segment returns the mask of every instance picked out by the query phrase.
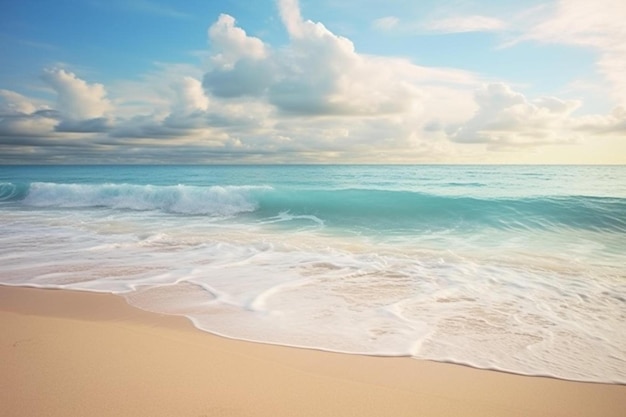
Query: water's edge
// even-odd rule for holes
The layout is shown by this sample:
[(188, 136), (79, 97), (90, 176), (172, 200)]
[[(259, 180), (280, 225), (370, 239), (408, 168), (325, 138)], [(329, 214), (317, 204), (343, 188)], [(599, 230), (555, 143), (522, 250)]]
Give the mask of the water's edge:
[(547, 374), (540, 374), (522, 373), (508, 370), (489, 367), (478, 367), (464, 362), (445, 360), (437, 360), (433, 359), (416, 357), (409, 355), (392, 355), (350, 352), (333, 350), (315, 347), (275, 343), (259, 340), (234, 337), (209, 330), (199, 327), (192, 317), (184, 315), (167, 313), (150, 310), (132, 304), (123, 293), (117, 293), (106, 291), (92, 291), (77, 289), (67, 289), (59, 287), (49, 287), (33, 285), (13, 285), (4, 283), (0, 283), (0, 287), (6, 287), (58, 291), (68, 291), (79, 292), (87, 294), (106, 294), (121, 298), (131, 307), (135, 309), (159, 316), (181, 317), (187, 320), (194, 329), (200, 332), (231, 340), (297, 349), (334, 353), (344, 355), (355, 355), (375, 357), (387, 357), (410, 358), (414, 360), (446, 364), (471, 368), (486, 371), (503, 373), (520, 377), (539, 378), (545, 378), (579, 383), (605, 385), (611, 385), (626, 386), (626, 382), (612, 382), (577, 379), (572, 379), (562, 378)]

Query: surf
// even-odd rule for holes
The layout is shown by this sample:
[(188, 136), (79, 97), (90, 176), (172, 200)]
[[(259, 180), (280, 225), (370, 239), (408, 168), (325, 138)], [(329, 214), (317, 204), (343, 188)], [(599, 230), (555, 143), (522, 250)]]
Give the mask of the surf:
[(116, 293), (138, 307), (162, 313), (187, 316), (199, 329), (233, 338), (350, 353), (390, 356), (401, 355), (532, 375), (546, 375), (575, 380), (624, 383), (625, 336), (615, 330), (623, 326), (626, 199), (626, 171), (619, 167), (344, 167), (334, 166), (246, 167), (117, 167), (0, 167), (0, 280), (3, 284)]
[(141, 185), (133, 184), (62, 184), (37, 182), (31, 184), (21, 200), (24, 205), (36, 207), (80, 208), (104, 208), (122, 210), (148, 211), (153, 210), (169, 213), (205, 215), (212, 216), (231, 216), (241, 213), (256, 211), (257, 205), (251, 194), (271, 188), (260, 186), (221, 186), (201, 187), (184, 185), (166, 186)]
[(489, 197), (437, 194), (403, 190), (387, 190), (372, 188), (301, 188), (260, 185), (215, 185), (207, 186), (98, 183), (94, 184), (33, 182), (25, 185), (0, 183), (0, 202), (18, 202), (27, 206), (45, 208), (102, 208), (116, 210), (157, 211), (173, 214), (219, 217), (233, 217), (252, 214), (259, 221), (282, 217), (315, 219), (318, 223), (341, 229), (382, 230), (411, 233), (428, 231), (465, 229), (469, 231), (486, 228), (516, 230), (541, 230), (562, 228), (617, 232), (626, 232), (626, 199), (611, 197), (579, 196)]

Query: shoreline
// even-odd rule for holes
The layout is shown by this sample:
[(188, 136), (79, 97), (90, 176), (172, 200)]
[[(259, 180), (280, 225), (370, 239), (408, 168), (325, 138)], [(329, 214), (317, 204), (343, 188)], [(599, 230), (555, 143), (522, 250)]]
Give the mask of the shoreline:
[(626, 414), (626, 385), (571, 381), (545, 377), (534, 377), (402, 357), (363, 356), (256, 343), (221, 337), (196, 329), (187, 318), (147, 312), (131, 306), (121, 297), (109, 294), (4, 286), (0, 286), (0, 320), (3, 330), (0, 334), (0, 402), (11, 416), (183, 416), (433, 416), (619, 416)]

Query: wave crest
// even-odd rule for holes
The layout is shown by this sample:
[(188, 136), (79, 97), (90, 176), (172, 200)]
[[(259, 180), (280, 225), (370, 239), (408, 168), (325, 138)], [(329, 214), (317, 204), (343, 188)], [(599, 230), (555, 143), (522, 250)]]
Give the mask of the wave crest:
[(152, 210), (185, 215), (205, 215), (215, 217), (231, 217), (252, 212), (263, 223), (273, 223), (277, 221), (311, 220), (318, 224), (343, 229), (352, 228), (404, 233), (417, 231), (462, 229), (470, 232), (485, 228), (530, 230), (560, 228), (626, 232), (626, 200), (618, 198), (575, 196), (561, 197), (491, 198), (439, 195), (408, 191), (359, 189), (275, 189), (269, 186), (234, 185), (224, 186), (105, 184), (64, 184), (38, 182), (28, 185), (0, 183), (0, 202), (19, 201), (23, 204), (35, 207), (85, 208), (94, 207), (143, 211)]
[(38, 207), (63, 207), (68, 208), (101, 207), (142, 211), (157, 210), (171, 213), (205, 215), (220, 217), (255, 211), (258, 205), (253, 193), (272, 188), (260, 186), (217, 186), (203, 187), (182, 185), (164, 186), (121, 184), (72, 184), (32, 183), (22, 203)]

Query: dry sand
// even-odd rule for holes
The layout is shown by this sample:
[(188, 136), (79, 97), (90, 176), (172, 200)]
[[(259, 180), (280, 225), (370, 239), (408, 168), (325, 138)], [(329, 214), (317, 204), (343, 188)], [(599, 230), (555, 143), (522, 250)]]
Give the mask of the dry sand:
[(183, 318), (147, 313), (128, 306), (123, 299), (112, 295), (22, 288), (0, 287), (0, 415), (9, 417), (78, 416), (195, 417), (208, 416), (412, 416), (551, 416), (626, 416), (626, 386), (570, 382), (548, 378), (528, 377), (406, 358), (382, 358), (340, 354), (251, 343), (222, 338), (198, 331)]

